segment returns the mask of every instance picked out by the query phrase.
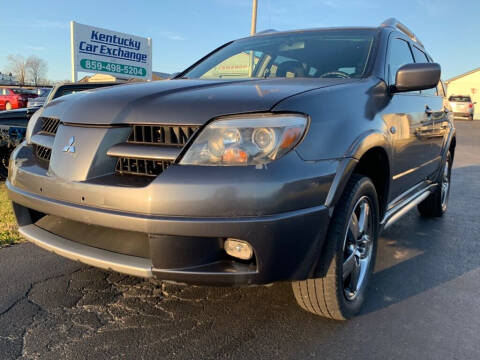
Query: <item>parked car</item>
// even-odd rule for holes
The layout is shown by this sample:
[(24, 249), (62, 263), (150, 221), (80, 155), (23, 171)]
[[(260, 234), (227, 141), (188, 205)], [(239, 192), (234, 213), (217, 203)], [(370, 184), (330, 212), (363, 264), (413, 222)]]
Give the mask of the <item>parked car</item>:
[(27, 103), (27, 107), (38, 107), (43, 106), (49, 94), (52, 90), (52, 88), (39, 88), (34, 92), (38, 95), (37, 96), (36, 98), (30, 98)]
[[(23, 141), (26, 133), (26, 129), (29, 120), (41, 106), (33, 106), (27, 108), (17, 109), (9, 111), (0, 111), (0, 179), (6, 179), (8, 172), (8, 162), (10, 155), (15, 147)], [(51, 101), (59, 97), (81, 91), (90, 90), (101, 87), (111, 86), (121, 84), (121, 82), (106, 82), (102, 83), (79, 83), (69, 84), (71, 83), (57, 85), (47, 96), (45, 102), (47, 104)], [(40, 116), (40, 111), (36, 116)]]
[(467, 95), (453, 95), (449, 97), (449, 101), (452, 109), (454, 118), (465, 118), (473, 121), (474, 113), (474, 105), (477, 102), (472, 102), (471, 97)]
[(0, 87), (0, 110), (8, 110), (26, 107), (27, 105), (28, 99), (38, 97), (33, 91), (27, 89), (19, 88), (14, 88)]
[(0, 180), (6, 179), (8, 170), (8, 162), (10, 155), (14, 148), (24, 140), (28, 121), (38, 108), (23, 108), (7, 111), (0, 111)]
[(361, 309), (374, 266), (379, 233), (416, 206), (424, 217), (442, 216), (447, 208), (456, 140), (454, 126), (444, 108), (440, 66), (433, 61), (413, 32), (392, 18), (376, 28), (319, 29), (262, 34), (226, 43), (169, 81), (139, 83), (88, 92), (52, 101), (38, 118), (29, 122), (25, 143), (16, 148), (11, 159), (7, 187), (23, 238), (60, 255), (101, 268), (136, 276), (196, 284), (223, 285), (254, 285), (291, 280), (295, 296), (302, 309), (333, 319), (349, 319)]

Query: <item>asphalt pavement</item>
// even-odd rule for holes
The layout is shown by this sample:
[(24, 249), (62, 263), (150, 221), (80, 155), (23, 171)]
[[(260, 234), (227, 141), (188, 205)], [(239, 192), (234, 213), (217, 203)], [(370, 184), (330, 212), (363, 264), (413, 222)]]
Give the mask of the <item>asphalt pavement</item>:
[(225, 288), (185, 286), (143, 280), (98, 270), (61, 258), (27, 243), (0, 249), (0, 359), (205, 359), (216, 358), (245, 359), (480, 359), (480, 122), (456, 122), (458, 136), (449, 209), (442, 219), (423, 219), (414, 210), (384, 232), (380, 240), (376, 269), (365, 306), (358, 318), (345, 322), (331, 321), (309, 314), (297, 306), (289, 283), (281, 283), (266, 287)]

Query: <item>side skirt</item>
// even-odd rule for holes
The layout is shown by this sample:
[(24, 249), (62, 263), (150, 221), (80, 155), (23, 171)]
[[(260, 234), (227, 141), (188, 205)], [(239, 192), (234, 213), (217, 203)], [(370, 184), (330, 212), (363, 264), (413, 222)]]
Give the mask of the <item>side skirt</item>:
[(404, 200), (400, 202), (395, 206), (386, 212), (386, 213), (380, 224), (381, 230), (384, 230), (401, 218), (404, 215), (424, 200), (434, 191), (438, 184), (432, 184), (416, 192)]

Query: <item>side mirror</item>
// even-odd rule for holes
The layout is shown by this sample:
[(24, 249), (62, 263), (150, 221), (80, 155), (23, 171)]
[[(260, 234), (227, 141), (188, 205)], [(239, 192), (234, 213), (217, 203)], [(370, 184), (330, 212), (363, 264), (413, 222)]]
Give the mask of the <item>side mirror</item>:
[(441, 70), (440, 65), (436, 63), (410, 63), (412, 64), (407, 64), (400, 67), (396, 74), (396, 80), (393, 88), (393, 92), (404, 92), (428, 89), (436, 87), (440, 80)]

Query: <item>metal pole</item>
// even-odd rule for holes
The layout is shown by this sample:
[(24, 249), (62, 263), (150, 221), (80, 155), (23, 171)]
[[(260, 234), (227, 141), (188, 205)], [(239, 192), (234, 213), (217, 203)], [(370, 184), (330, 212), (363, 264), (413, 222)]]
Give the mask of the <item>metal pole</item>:
[(74, 84), (77, 80), (76, 63), (75, 50), (74, 31), (74, 21), (70, 21), (70, 28), (71, 36), (70, 38), (71, 42), (70, 47), (71, 45), (71, 79)]
[[(253, 0), (252, 7), (251, 29), (251, 35), (254, 35), (256, 32), (257, 12), (258, 2), (257, 0)], [(253, 73), (254, 60), (252, 51), (250, 51), (249, 54), (249, 77), (252, 77)]]
[(251, 35), (254, 35), (256, 32), (257, 14), (258, 0), (253, 0), (252, 9), (251, 29)]

